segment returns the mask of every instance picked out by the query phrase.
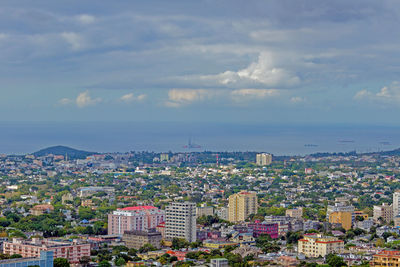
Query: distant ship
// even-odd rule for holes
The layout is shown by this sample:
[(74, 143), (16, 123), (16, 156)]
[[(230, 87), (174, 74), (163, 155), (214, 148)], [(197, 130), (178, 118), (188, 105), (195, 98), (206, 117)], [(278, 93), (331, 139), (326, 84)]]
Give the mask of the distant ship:
[(390, 145), (390, 142), (384, 141), (380, 142), (378, 142), (382, 145)]
[(352, 140), (340, 140), (337, 142), (342, 143), (353, 143), (356, 141)]
[(306, 144), (303, 146), (308, 147), (317, 147), (320, 145), (314, 144)]
[(190, 138), (189, 139), (188, 144), (183, 146), (183, 148), (190, 149), (201, 148), (201, 146), (197, 144), (193, 143), (192, 142)]

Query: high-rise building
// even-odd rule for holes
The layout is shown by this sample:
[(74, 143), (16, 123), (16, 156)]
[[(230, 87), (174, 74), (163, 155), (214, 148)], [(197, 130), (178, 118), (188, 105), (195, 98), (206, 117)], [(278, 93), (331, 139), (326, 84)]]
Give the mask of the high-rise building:
[(258, 209), (257, 196), (255, 192), (240, 192), (229, 196), (229, 205), (228, 220), (232, 222), (240, 222), (246, 220), (250, 214), (256, 214)]
[(181, 238), (185, 239), (189, 242), (196, 242), (196, 204), (191, 202), (171, 202), (166, 208), (165, 234), (165, 239), (171, 240), (174, 238)]
[(162, 222), (164, 221), (165, 213), (164, 211), (152, 206), (137, 206), (133, 207), (128, 207), (114, 211), (113, 213), (108, 215), (108, 235), (123, 235), (124, 231), (133, 231), (131, 230), (147, 231), (150, 229), (155, 228)]
[(398, 192), (394, 192), (393, 197), (393, 216), (395, 217), (399, 215), (400, 215), (400, 191), (396, 191)]
[(332, 212), (329, 216), (329, 222), (332, 223), (340, 224), (345, 230), (348, 230), (352, 228), (352, 213), (348, 212), (344, 212), (340, 211), (339, 212), (335, 211), (336, 212)]
[(390, 205), (383, 203), (382, 205), (378, 206), (373, 206), (373, 218), (375, 222), (379, 222), (379, 220), (382, 220), (384, 222), (388, 223), (392, 221), (393, 219), (393, 210), (392, 205)]
[(270, 154), (265, 153), (261, 153), (256, 155), (256, 164), (260, 166), (267, 166), (271, 164), (272, 162), (272, 155)]
[(352, 221), (354, 221), (355, 217), (354, 213), (355, 209), (354, 206), (346, 204), (345, 202), (336, 202), (335, 205), (328, 205), (327, 208), (327, 213), (326, 217), (329, 222), (329, 220), (330, 214), (334, 212), (350, 212), (352, 215)]

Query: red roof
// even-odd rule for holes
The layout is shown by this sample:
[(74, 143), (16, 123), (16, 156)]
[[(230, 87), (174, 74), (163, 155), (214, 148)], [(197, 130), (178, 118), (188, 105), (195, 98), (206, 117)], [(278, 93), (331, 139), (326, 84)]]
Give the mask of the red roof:
[(156, 207), (152, 206), (134, 206), (130, 207), (126, 207), (119, 210), (130, 211), (135, 211), (146, 210), (157, 209)]

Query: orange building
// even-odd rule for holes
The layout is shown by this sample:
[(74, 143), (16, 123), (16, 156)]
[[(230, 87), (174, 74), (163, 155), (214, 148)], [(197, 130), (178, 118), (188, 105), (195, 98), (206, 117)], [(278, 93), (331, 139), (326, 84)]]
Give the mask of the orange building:
[(400, 266), (400, 251), (390, 251), (384, 250), (386, 251), (381, 251), (380, 253), (373, 255), (373, 259), (372, 263), (369, 264), (372, 266), (384, 267), (391, 266)]
[(329, 221), (330, 223), (334, 223), (341, 224), (344, 229), (347, 230), (351, 229), (352, 227), (352, 216), (351, 212), (343, 212), (339, 211), (341, 212), (332, 212), (329, 216)]

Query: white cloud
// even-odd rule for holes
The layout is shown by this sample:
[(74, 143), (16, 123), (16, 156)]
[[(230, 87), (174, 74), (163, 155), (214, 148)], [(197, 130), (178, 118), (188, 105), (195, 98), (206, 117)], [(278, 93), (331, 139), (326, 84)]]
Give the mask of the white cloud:
[(197, 89), (171, 89), (168, 93), (168, 101), (164, 102), (167, 107), (178, 107), (190, 104), (194, 102), (202, 101), (206, 99), (208, 99), (216, 95), (216, 91), (211, 90)]
[(236, 71), (231, 71), (229, 70), (216, 75), (206, 75), (200, 76), (200, 80), (207, 82), (214, 82), (219, 85), (237, 87), (246, 87), (250, 85), (258, 85), (270, 87), (281, 87), (294, 86), (300, 82), (300, 78), (295, 74), (283, 68), (276, 66), (276, 60), (272, 53), (266, 52), (261, 52), (257, 61), (252, 63), (246, 68)]
[(63, 98), (61, 99), (57, 102), (61, 105), (67, 105), (72, 103), (73, 101), (71, 99), (67, 98)]
[(137, 96), (136, 97), (133, 93), (130, 93), (126, 94), (120, 97), (120, 100), (124, 102), (129, 103), (135, 101), (141, 101), (145, 99), (146, 97), (146, 95), (145, 94), (141, 94)]
[(232, 90), (231, 95), (232, 99), (236, 102), (241, 102), (253, 100), (259, 100), (271, 97), (277, 96), (280, 94), (279, 90), (273, 89), (239, 89), (237, 90)]
[(89, 91), (86, 91), (79, 94), (76, 99), (76, 105), (81, 108), (84, 107), (92, 105), (94, 105), (101, 102), (103, 100), (100, 98), (92, 98), (89, 93)]
[(294, 96), (290, 98), (290, 102), (295, 103), (299, 103), (304, 102), (307, 100), (303, 97), (298, 96)]
[(96, 18), (94, 16), (86, 14), (80, 14), (82, 15), (78, 15), (76, 18), (80, 23), (85, 24), (91, 24), (95, 22)]
[(364, 89), (360, 91), (355, 94), (354, 99), (361, 100), (366, 99), (374, 101), (377, 101), (391, 103), (400, 104), (400, 83), (397, 81), (393, 81), (390, 85), (382, 87), (377, 93), (372, 92), (365, 89)]
[(62, 34), (61, 32), (61, 37), (70, 45), (73, 50), (79, 50), (83, 49), (86, 45), (84, 38), (81, 35), (74, 32), (63, 32)]

